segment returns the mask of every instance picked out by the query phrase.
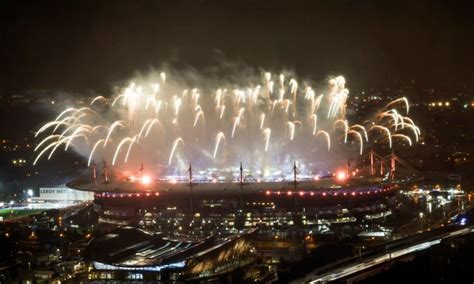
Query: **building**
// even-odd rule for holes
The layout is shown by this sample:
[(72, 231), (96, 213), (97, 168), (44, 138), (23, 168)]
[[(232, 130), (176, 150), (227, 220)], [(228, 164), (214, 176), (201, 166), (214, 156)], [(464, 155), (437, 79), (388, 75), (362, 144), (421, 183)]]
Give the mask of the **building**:
[(33, 202), (77, 202), (90, 201), (94, 200), (94, 196), (91, 192), (75, 190), (65, 186), (58, 186), (60, 187), (44, 188), (39, 188), (39, 197), (32, 197), (31, 200)]
[(248, 230), (240, 234), (231, 235), (221, 238), (214, 237), (202, 238), (193, 238), (182, 236), (168, 237), (161, 233), (154, 233), (132, 227), (121, 227), (92, 240), (85, 250), (84, 257), (89, 266), (89, 270), (82, 280), (95, 281), (122, 280), (163, 281), (195, 281), (215, 279), (224, 280), (236, 270), (253, 264), (256, 256), (249, 242), (249, 237), (254, 233), (256, 229)]

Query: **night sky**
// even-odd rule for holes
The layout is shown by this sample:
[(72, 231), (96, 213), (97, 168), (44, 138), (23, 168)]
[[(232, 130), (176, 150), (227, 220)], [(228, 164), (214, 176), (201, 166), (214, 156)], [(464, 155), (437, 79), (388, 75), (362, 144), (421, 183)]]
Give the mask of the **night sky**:
[(474, 84), (474, 1), (219, 1), (7, 1), (1, 3), (1, 70), (0, 89), (2, 94), (29, 89), (62, 89), (71, 90), (106, 89), (116, 82), (131, 77), (135, 71), (145, 71), (168, 64), (174, 68), (193, 67), (201, 71), (228, 62), (236, 62), (244, 66), (269, 69), (277, 72), (284, 68), (291, 69), (304, 76), (320, 80), (331, 74), (344, 74), (352, 87), (367, 87), (388, 85), (413, 79), (427, 87), (448, 86), (465, 82)]

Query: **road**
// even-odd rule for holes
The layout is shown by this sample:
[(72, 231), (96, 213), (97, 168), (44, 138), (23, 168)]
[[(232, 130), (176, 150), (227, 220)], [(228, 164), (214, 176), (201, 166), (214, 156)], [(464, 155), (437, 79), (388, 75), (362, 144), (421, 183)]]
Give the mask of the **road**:
[(318, 275), (316, 270), (310, 273), (303, 278), (293, 281), (293, 283), (323, 283), (338, 280), (353, 274), (358, 273), (385, 262), (391, 261), (395, 259), (412, 253), (430, 248), (430, 247), (439, 244), (444, 239), (462, 235), (470, 233), (474, 231), (474, 226), (467, 227), (459, 227), (459, 229), (454, 231), (442, 234), (433, 239), (433, 237), (429, 240), (406, 246), (402, 248), (399, 247), (382, 254), (378, 254), (371, 257), (367, 257), (363, 259), (335, 269), (326, 273)]

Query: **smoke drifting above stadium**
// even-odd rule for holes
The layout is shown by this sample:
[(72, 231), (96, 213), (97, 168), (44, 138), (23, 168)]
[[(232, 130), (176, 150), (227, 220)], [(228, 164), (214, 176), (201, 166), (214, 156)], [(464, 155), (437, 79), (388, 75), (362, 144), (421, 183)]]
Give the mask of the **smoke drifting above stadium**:
[(134, 79), (117, 90), (114, 97), (97, 96), (85, 107), (70, 107), (60, 112), (54, 120), (46, 123), (35, 133), (38, 140), (34, 165), (42, 159), (51, 159), (55, 152), (73, 149), (85, 157), (89, 166), (96, 162), (105, 162), (115, 171), (130, 170), (144, 164), (149, 168), (157, 167), (165, 168), (168, 173), (183, 172), (191, 162), (194, 167), (203, 170), (233, 168), (241, 162), (250, 170), (261, 176), (291, 168), (293, 161), (297, 161), (301, 170), (311, 172), (324, 169), (324, 165), (335, 157), (345, 156), (348, 151), (357, 152), (360, 156), (374, 143), (385, 143), (391, 148), (394, 139), (403, 141), (407, 147), (417, 142), (421, 131), (408, 115), (410, 109), (408, 100), (403, 97), (374, 112), (370, 119), (362, 123), (347, 121), (346, 110), (349, 91), (346, 87), (346, 79), (342, 76), (331, 77), (321, 86), (300, 82), (291, 74), (272, 74), (266, 71), (253, 78), (246, 78), (241, 85), (225, 84), (212, 86), (207, 82), (203, 82), (203, 87), (191, 86), (182, 79), (175, 79), (162, 72)]

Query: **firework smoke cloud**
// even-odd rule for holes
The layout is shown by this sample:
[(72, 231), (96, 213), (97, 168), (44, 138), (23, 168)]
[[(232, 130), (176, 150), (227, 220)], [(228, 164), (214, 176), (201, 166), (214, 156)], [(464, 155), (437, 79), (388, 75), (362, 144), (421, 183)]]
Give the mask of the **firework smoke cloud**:
[(34, 165), (45, 159), (51, 159), (55, 152), (73, 149), (85, 157), (89, 166), (95, 162), (105, 161), (113, 170), (122, 170), (139, 167), (142, 162), (152, 167), (166, 168), (168, 172), (184, 171), (192, 161), (194, 167), (204, 169), (236, 167), (241, 161), (251, 170), (261, 174), (291, 166), (293, 161), (298, 161), (301, 168), (312, 171), (316, 168), (320, 169), (338, 152), (354, 148), (360, 156), (375, 141), (392, 146), (392, 140), (399, 139), (409, 146), (418, 141), (420, 130), (409, 116), (409, 104), (406, 98), (397, 99), (375, 114), (371, 120), (363, 123), (350, 123), (345, 116), (349, 93), (344, 76), (331, 77), (321, 86), (313, 86), (307, 83), (301, 83), (290, 74), (273, 74), (266, 72), (252, 78), (246, 78), (241, 86), (230, 84), (219, 86), (190, 86), (181, 79), (176, 80), (162, 72), (132, 81), (117, 90), (117, 94), (111, 97), (97, 96), (85, 107), (70, 107), (59, 113), (54, 120), (46, 123), (35, 133), (38, 141)]

